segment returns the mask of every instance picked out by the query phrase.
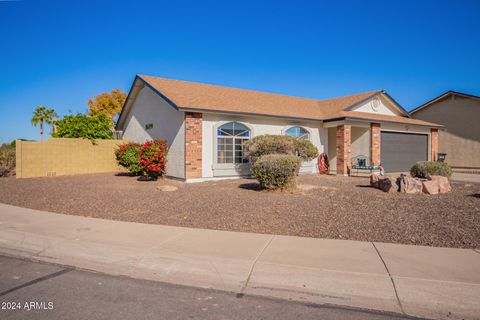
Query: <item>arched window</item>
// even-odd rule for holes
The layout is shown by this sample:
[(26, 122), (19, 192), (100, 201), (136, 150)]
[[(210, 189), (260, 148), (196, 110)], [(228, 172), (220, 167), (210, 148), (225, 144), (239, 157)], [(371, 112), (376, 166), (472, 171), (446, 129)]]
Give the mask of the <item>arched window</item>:
[(292, 127), (285, 131), (285, 135), (291, 136), (296, 138), (305, 140), (309, 140), (309, 133), (305, 128), (298, 126), (294, 126), (296, 127)]
[(248, 127), (237, 122), (228, 122), (217, 128), (217, 164), (234, 164), (247, 163), (248, 161), (244, 156), (244, 144), (250, 137), (250, 131)]

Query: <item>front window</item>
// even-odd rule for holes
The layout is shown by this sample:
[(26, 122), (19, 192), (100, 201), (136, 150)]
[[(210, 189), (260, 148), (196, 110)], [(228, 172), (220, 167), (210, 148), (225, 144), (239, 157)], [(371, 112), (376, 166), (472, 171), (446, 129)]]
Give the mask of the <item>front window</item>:
[(309, 133), (306, 129), (302, 127), (296, 126), (297, 127), (292, 127), (285, 131), (285, 134), (299, 139), (305, 140), (309, 140)]
[(250, 130), (245, 126), (236, 122), (229, 122), (217, 128), (217, 164), (234, 164), (247, 163), (249, 159), (245, 159), (244, 152), (244, 143), (250, 139)]

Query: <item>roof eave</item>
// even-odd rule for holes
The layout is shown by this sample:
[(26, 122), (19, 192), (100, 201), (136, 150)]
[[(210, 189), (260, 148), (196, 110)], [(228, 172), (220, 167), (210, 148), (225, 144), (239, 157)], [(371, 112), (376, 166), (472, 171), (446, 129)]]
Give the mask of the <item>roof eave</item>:
[[(138, 80), (139, 81), (140, 81), (146, 86), (158, 95), (163, 99), (171, 106), (178, 111), (179, 107), (172, 101), (159, 91), (156, 89), (151, 85), (146, 80), (142, 78), (142, 76), (137, 74), (133, 82), (121, 111), (116, 125), (115, 126), (115, 130), (119, 130), (124, 121), (123, 117), (124, 113), (129, 111), (130, 110), (125, 111), (129, 101), (136, 98), (132, 98), (132, 93)], [(133, 100), (132, 103), (133, 105)]]
[(140, 78), (138, 77), (140, 76), (136, 75), (133, 81), (126, 99), (123, 105), (117, 122), (115, 125), (115, 130), (119, 130), (119, 128), (124, 121), (123, 118), (123, 116), (125, 112), (126, 107), (131, 98), (133, 90), (137, 81)]
[(444, 128), (444, 126), (442, 125), (431, 123), (433, 124), (414, 124), (406, 122), (396, 121), (383, 120), (367, 118), (351, 117), (346, 116), (342, 116), (340, 117), (333, 118), (322, 120), (326, 123), (338, 121), (352, 121), (361, 122), (368, 121), (366, 122), (385, 123), (401, 124), (410, 125), (421, 126), (425, 127), (438, 128)]
[(323, 120), (319, 118), (314, 118), (294, 117), (277, 115), (265, 114), (242, 112), (221, 111), (209, 109), (191, 108), (186, 108), (180, 106), (179, 111), (185, 112), (208, 113), (213, 114), (234, 115), (265, 118), (265, 117), (272, 118), (281, 119), (285, 119), (297, 121), (316, 121), (323, 122)]

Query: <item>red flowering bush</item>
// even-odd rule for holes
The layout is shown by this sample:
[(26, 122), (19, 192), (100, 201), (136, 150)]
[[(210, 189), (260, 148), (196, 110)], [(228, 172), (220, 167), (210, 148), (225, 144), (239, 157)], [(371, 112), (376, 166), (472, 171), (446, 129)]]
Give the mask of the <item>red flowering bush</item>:
[(155, 180), (159, 177), (166, 175), (166, 167), (168, 148), (168, 143), (163, 140), (154, 140), (145, 142), (141, 147), (140, 152), (140, 160), (139, 164), (143, 167), (143, 173), (147, 175)]

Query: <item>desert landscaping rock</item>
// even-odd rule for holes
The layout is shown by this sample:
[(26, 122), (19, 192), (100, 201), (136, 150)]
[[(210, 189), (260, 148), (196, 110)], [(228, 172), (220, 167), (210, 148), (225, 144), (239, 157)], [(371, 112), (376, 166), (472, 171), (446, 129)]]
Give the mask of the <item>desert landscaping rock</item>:
[[(168, 179), (156, 181), (139, 181), (137, 177), (109, 173), (64, 177), (17, 179), (13, 177), (0, 179), (0, 202), (8, 204), (53, 212), (107, 219), (211, 229), (326, 238), (465, 248), (480, 248), (480, 184), (472, 183), (452, 182), (453, 190), (449, 193), (427, 196), (421, 194), (385, 193), (378, 189), (370, 187), (368, 177), (340, 177), (313, 175), (299, 176), (297, 184), (319, 186), (306, 192), (281, 193), (261, 190), (255, 179), (242, 179), (190, 184)], [(157, 186), (170, 185), (179, 188), (174, 192), (159, 192)]]
[(439, 185), (437, 181), (427, 180), (421, 182), (422, 186), (422, 192), (427, 194), (434, 195), (439, 193)]
[(399, 188), (400, 192), (403, 192), (409, 194), (413, 194), (422, 193), (422, 182), (417, 179), (411, 177), (406, 174), (402, 173), (398, 179)]
[(398, 192), (398, 190), (397, 179), (390, 177), (386, 176), (388, 177), (381, 177), (378, 181), (378, 187), (383, 191), (389, 193), (394, 193)]
[(431, 176), (427, 179), (437, 182), (435, 183), (438, 184), (439, 192), (442, 193), (447, 193), (451, 191), (452, 190), (451, 185), (448, 178), (441, 176)]

